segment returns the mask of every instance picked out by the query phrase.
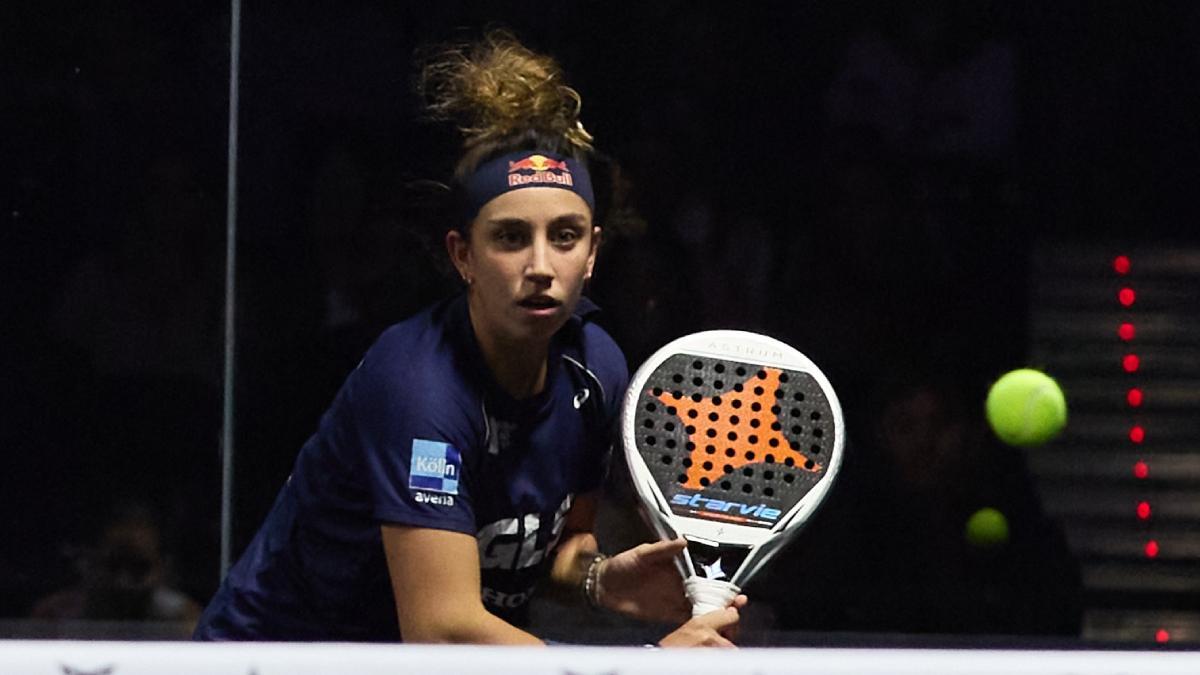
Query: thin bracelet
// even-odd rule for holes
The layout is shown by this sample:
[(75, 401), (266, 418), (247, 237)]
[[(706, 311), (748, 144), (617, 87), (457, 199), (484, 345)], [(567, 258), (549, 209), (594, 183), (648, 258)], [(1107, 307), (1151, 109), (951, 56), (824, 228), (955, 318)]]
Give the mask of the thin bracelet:
[(601, 608), (599, 601), (599, 580), (600, 564), (610, 556), (600, 553), (596, 553), (590, 562), (583, 580), (582, 587), (582, 591), (587, 604), (591, 607), (597, 609)]

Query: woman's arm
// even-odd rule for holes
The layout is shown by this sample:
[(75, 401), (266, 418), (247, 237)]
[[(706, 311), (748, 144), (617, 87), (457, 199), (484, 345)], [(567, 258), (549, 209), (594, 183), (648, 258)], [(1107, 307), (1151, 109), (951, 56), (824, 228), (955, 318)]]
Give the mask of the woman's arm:
[[(678, 624), (687, 621), (692, 613), (686, 598), (681, 577), (673, 560), (686, 544), (681, 540), (640, 545), (600, 562), (593, 600), (600, 606), (642, 620)], [(592, 532), (600, 494), (593, 492), (578, 497), (567, 514), (562, 542), (559, 546), (550, 577), (563, 591), (576, 593), (581, 598), (583, 581), (598, 551), (598, 544)]]
[(558, 546), (550, 572), (550, 579), (560, 593), (579, 593), (588, 568), (598, 551), (598, 544), (593, 532), (599, 497), (598, 491), (577, 496), (566, 516), (561, 542)]
[[(544, 644), (535, 636), (517, 628), (487, 611), (482, 602), (478, 551), (475, 537), (458, 532), (398, 525), (382, 525), (382, 536), (402, 638), (407, 642), (536, 645)], [(598, 598), (603, 606), (655, 621), (687, 621), (660, 642), (664, 646), (730, 646), (745, 596), (738, 596), (732, 607), (687, 620), (688, 605), (671, 558), (678, 550), (675, 541), (641, 545), (605, 561)], [(597, 549), (590, 527), (596, 509), (595, 495), (582, 497), (568, 515), (563, 542), (550, 572), (555, 585), (578, 592)], [(605, 579), (614, 587), (609, 593), (604, 590)], [(588, 530), (574, 529), (586, 523)]]
[(459, 532), (388, 524), (382, 526), (382, 537), (402, 638), (406, 642), (442, 643), (509, 644), (542, 645), (538, 638), (515, 627), (487, 611), (482, 602), (480, 568), (476, 538)]

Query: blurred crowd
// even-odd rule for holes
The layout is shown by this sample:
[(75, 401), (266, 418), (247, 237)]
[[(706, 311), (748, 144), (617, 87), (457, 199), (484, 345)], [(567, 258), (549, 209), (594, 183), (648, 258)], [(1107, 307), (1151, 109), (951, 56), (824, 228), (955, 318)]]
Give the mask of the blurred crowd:
[[(591, 293), (632, 367), (669, 339), (693, 330), (734, 327), (765, 332), (791, 343), (822, 365), (842, 397), (852, 434), (844, 480), (808, 535), (773, 566), (769, 582), (790, 590), (769, 601), (775, 628), (800, 630), (1076, 634), (1079, 627), (1078, 571), (1056, 526), (1042, 513), (1020, 455), (989, 438), (980, 416), (988, 379), (1023, 362), (1028, 245), (1037, 232), (1070, 232), (1091, 214), (1063, 208), (1060, 176), (1080, 135), (1056, 135), (1086, 114), (1087, 89), (1051, 94), (1028, 61), (1071, 14), (1031, 28), (1039, 10), (975, 1), (804, 8), (665, 2), (612, 13), (596, 5), (483, 8), (452, 2), (433, 8), (367, 2), (309, 13), (247, 9), (243, 51), (238, 207), (235, 545), (245, 544), (337, 386), (382, 329), (456, 289), (439, 262), (443, 252), (410, 203), (412, 181), (437, 177), (449, 157), (442, 134), (419, 123), (409, 81), (414, 47), (456, 35), (454, 27), (501, 18), (536, 46), (559, 55), (584, 98), (584, 118), (621, 169), (639, 216), (607, 232)], [(132, 1), (85, 7), (62, 2), (20, 15), (22, 55), (8, 61), (16, 92), (0, 105), (23, 129), (1, 141), (7, 316), (3, 432), (6, 476), (0, 616), (188, 621), (217, 585), (224, 278), (228, 15), (172, 1), (153, 8)], [(1013, 534), (1005, 547), (980, 551), (962, 537), (966, 516), (985, 505), (1005, 511)], [(1051, 165), (1055, 179), (1029, 178)]]

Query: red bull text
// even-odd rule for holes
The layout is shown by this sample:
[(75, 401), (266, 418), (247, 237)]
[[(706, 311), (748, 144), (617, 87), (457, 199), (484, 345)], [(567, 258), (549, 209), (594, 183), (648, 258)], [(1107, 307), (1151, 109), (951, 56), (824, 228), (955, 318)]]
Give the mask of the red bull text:
[[(567, 164), (565, 160), (554, 160), (539, 154), (535, 154), (520, 160), (509, 162), (508, 177), (508, 183), (509, 187), (538, 183), (549, 183), (569, 186), (573, 186), (574, 182)], [(522, 173), (530, 170), (533, 173)]]

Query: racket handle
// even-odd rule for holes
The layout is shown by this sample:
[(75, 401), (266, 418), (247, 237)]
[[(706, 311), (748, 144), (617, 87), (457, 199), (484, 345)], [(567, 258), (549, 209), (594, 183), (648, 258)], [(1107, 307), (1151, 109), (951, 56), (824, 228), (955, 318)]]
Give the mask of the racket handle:
[(738, 586), (729, 582), (692, 575), (685, 582), (686, 593), (693, 606), (693, 617), (713, 611), (727, 608), (740, 591)]

